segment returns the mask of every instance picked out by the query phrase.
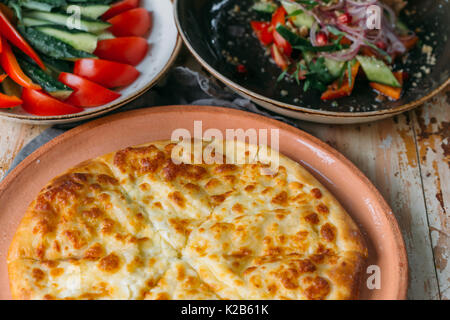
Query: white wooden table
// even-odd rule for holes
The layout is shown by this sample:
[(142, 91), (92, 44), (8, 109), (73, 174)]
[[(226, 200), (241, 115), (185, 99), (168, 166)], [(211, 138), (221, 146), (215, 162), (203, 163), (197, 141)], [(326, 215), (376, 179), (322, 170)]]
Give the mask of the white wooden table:
[[(450, 158), (450, 87), (446, 90), (418, 109), (393, 118), (369, 124), (357, 125), (325, 125), (299, 122), (299, 127), (323, 140), (341, 152), (357, 165), (371, 180), (390, 204), (398, 220), (407, 246), (410, 268), (409, 299), (450, 299)], [(21, 124), (0, 119), (0, 180), (10, 166), (12, 161), (20, 149), (47, 127)], [(188, 61), (190, 68), (193, 62)]]

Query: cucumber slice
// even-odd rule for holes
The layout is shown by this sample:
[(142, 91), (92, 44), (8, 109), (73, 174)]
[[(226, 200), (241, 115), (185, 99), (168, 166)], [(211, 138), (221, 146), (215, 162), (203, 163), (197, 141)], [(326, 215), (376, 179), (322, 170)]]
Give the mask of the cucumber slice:
[[(77, 4), (82, 3), (87, 4), (85, 3), (94, 4), (109, 4), (114, 1), (115, 2), (117, 2), (117, 0), (67, 0), (65, 1), (69, 3), (73, 3)], [(53, 0), (49, 0), (47, 1), (51, 1)]]
[(41, 32), (58, 39), (70, 45), (76, 49), (92, 53), (94, 52), (97, 46), (97, 36), (91, 33), (86, 32), (78, 30), (71, 30), (61, 26), (39, 26), (35, 28)]
[(73, 91), (72, 89), (60, 82), (55, 79), (50, 75), (45, 72), (39, 67), (33, 63), (26, 61), (26, 59), (19, 58), (18, 61), (21, 67), (24, 71), (34, 82), (38, 84), (48, 93), (55, 98), (64, 100), (68, 98)]
[(113, 39), (116, 37), (110, 32), (108, 31), (103, 31), (103, 32), (98, 34), (98, 41), (102, 40)]
[(272, 13), (276, 11), (277, 7), (274, 3), (267, 2), (263, 1), (258, 1), (260, 2), (256, 2), (252, 7), (252, 9), (259, 12), (268, 13)]
[(79, 20), (79, 24), (72, 23), (73, 18), (72, 16), (57, 12), (47, 12), (35, 11), (31, 11), (24, 14), (24, 17), (32, 18), (42, 20), (48, 21), (52, 24), (56, 24), (61, 25), (75, 29), (81, 30), (94, 33), (102, 31), (110, 27), (110, 24), (99, 20), (95, 20), (87, 18), (83, 18)]
[[(107, 11), (109, 10), (110, 6), (105, 4), (98, 4), (92, 3), (94, 4), (83, 4), (85, 5), (76, 4), (79, 6), (81, 13), (82, 16), (85, 17), (92, 19), (97, 19), (101, 16)], [(68, 5), (64, 7), (67, 13), (67, 8), (71, 7)]]
[(44, 25), (48, 25), (49, 23), (48, 21), (40, 20), (32, 18), (25, 17), (19, 22), (23, 25), (27, 27), (39, 26)]
[(40, 56), (46, 67), (48, 67), (49, 71), (54, 74), (59, 75), (60, 72), (65, 72), (72, 73), (73, 71), (73, 63), (69, 61), (55, 59), (46, 55), (42, 54)]
[(357, 55), (357, 59), (361, 64), (361, 66), (365, 73), (369, 81), (383, 84), (394, 87), (401, 87), (401, 85), (396, 78), (388, 66), (384, 62), (373, 57), (369, 57), (365, 56)]
[(325, 58), (325, 59), (324, 63), (328, 70), (331, 75), (336, 78), (340, 76), (342, 73), (342, 71), (345, 66), (345, 62), (341, 61), (338, 61), (333, 59)]
[(84, 51), (78, 50), (66, 43), (60, 40), (39, 31), (31, 27), (25, 28), (27, 27), (19, 26), (18, 28), (20, 32), (36, 50), (55, 59), (60, 59), (65, 60), (74, 61), (81, 58), (95, 58), (96, 56), (90, 53)]
[[(314, 17), (308, 14), (308, 13), (304, 11), (302, 12), (297, 14), (293, 16), (292, 17), (292, 21), (297, 27), (301, 27), (304, 26), (310, 29), (315, 21)], [(300, 11), (298, 10), (303, 10), (301, 6), (297, 3), (295, 2), (285, 1), (281, 1), (281, 3), (284, 8), (288, 14), (289, 15)]]
[(26, 1), (21, 2), (21, 6), (28, 9), (35, 10), (50, 12), (52, 10), (53, 6), (52, 4), (44, 2), (30, 0), (26, 0)]

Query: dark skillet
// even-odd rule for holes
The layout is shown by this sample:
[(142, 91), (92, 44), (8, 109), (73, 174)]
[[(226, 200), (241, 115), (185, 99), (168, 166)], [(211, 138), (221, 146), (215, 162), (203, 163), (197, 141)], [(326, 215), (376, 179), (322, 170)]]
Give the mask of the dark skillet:
[[(278, 107), (326, 115), (331, 113), (346, 117), (358, 114), (376, 118), (385, 114), (393, 114), (409, 109), (425, 101), (449, 83), (450, 55), (450, 44), (448, 40), (450, 33), (450, 2), (443, 0), (410, 0), (401, 17), (407, 24), (411, 30), (416, 30), (422, 43), (412, 50), (404, 63), (399, 58), (394, 68), (406, 70), (411, 77), (406, 82), (402, 98), (395, 102), (387, 100), (377, 102), (376, 95), (365, 80), (357, 82), (352, 96), (337, 100), (338, 104), (320, 100), (320, 93), (312, 90), (305, 93), (295, 82), (277, 81), (280, 71), (278, 67), (269, 61), (264, 49), (253, 35), (249, 23), (252, 19), (263, 20), (263, 16), (246, 9), (253, 4), (253, 0), (177, 0), (175, 9), (179, 28), (189, 48), (205, 67), (231, 87), (252, 97), (261, 99)], [(436, 63), (433, 65), (427, 64), (427, 55), (422, 52), (422, 45), (432, 46)], [(249, 70), (246, 75), (239, 73), (234, 62), (227, 61), (227, 56), (235, 57)], [(242, 9), (240, 14), (231, 14), (236, 4)], [(407, 11), (415, 13), (406, 16)]]

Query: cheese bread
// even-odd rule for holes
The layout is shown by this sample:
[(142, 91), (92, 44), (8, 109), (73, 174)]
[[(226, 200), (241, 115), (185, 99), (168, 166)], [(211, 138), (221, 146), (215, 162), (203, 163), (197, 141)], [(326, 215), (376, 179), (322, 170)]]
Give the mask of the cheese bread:
[[(235, 141), (190, 141), (186, 143), (160, 141), (117, 151), (80, 164), (53, 180), (39, 193), (26, 212), (10, 247), (8, 264), (12, 296), (17, 299), (357, 299), (367, 250), (357, 226), (333, 196), (309, 173), (297, 163), (273, 150)], [(277, 159), (276, 168), (270, 161), (275, 155)]]

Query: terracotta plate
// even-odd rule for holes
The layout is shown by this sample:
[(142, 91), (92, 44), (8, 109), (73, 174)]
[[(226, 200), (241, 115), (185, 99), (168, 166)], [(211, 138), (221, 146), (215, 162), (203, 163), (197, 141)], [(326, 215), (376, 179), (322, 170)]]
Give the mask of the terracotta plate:
[(39, 149), (22, 162), (0, 185), (0, 299), (10, 298), (6, 260), (8, 247), (18, 225), (28, 205), (47, 182), (79, 162), (130, 146), (163, 139), (170, 139), (173, 129), (184, 128), (193, 132), (194, 121), (201, 120), (204, 131), (210, 128), (217, 128), (223, 132), (227, 129), (279, 129), (280, 139), (280, 152), (301, 163), (331, 191), (348, 211), (361, 228), (369, 246), (369, 265), (378, 265), (381, 272), (381, 288), (376, 290), (369, 290), (366, 285), (369, 274), (364, 274), (361, 299), (402, 299), (406, 298), (408, 265), (403, 239), (394, 215), (389, 207), (378, 192), (365, 176), (351, 163), (339, 153), (326, 144), (304, 132), (280, 122), (251, 113), (216, 107), (172, 106), (144, 109), (118, 114), (91, 122), (71, 130), (48, 143)]
[(120, 90), (121, 97), (105, 105), (93, 108), (87, 108), (82, 112), (75, 114), (56, 116), (37, 116), (31, 115), (26, 112), (20, 107), (9, 109), (0, 109), (0, 118), (4, 118), (25, 123), (42, 125), (66, 123), (74, 122), (93, 118), (118, 108), (140, 96), (157, 83), (166, 73), (174, 61), (181, 47), (182, 41), (178, 34), (173, 15), (173, 5), (171, 0), (141, 0), (139, 5), (152, 13), (153, 23), (152, 31), (148, 37), (149, 47), (149, 51), (146, 58), (136, 67), (141, 73), (138, 79), (130, 85)]

